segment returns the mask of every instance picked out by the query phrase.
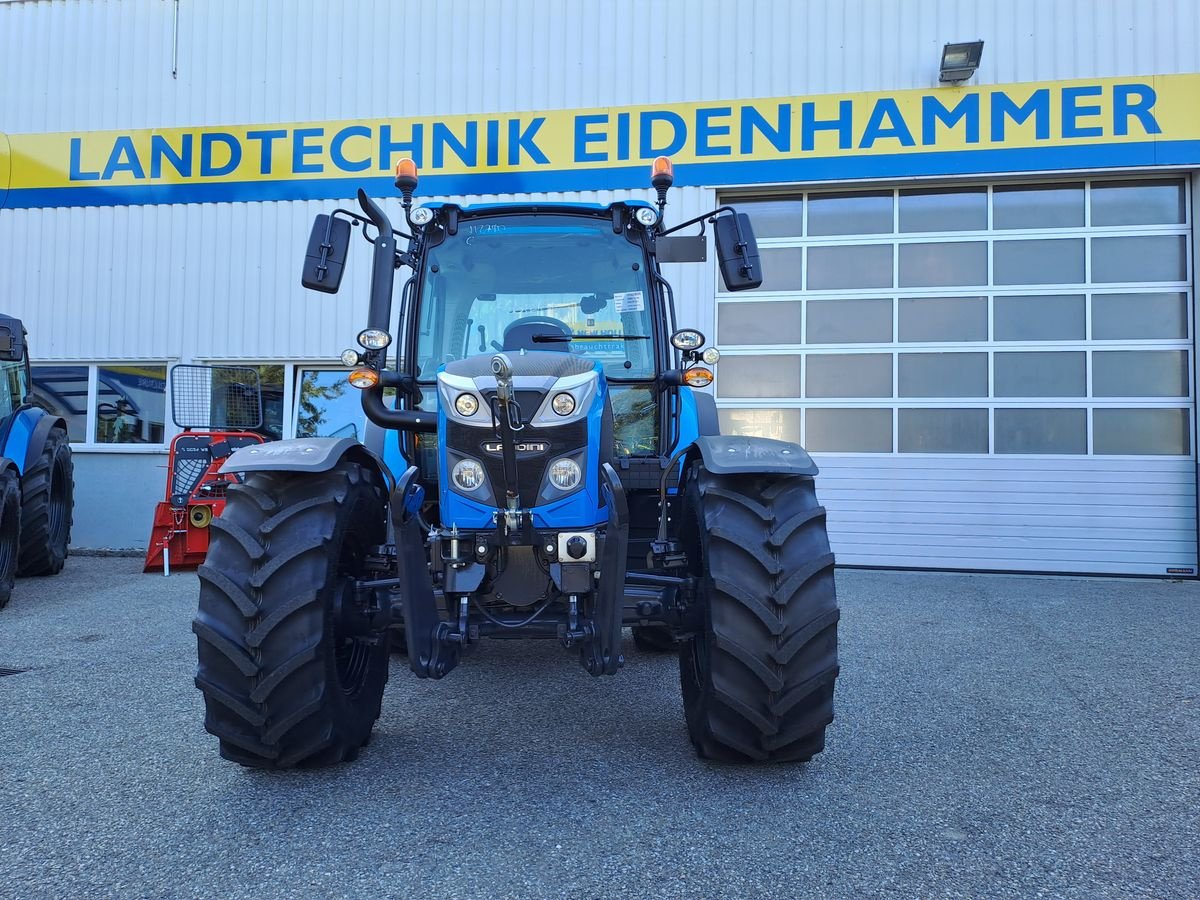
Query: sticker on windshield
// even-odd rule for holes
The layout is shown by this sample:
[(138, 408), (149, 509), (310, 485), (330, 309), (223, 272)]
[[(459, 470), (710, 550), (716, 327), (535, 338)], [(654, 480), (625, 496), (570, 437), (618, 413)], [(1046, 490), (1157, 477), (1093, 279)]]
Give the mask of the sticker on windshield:
[(645, 308), (643, 293), (640, 291), (633, 291), (629, 292), (615, 292), (613, 296), (618, 313), (643, 312)]

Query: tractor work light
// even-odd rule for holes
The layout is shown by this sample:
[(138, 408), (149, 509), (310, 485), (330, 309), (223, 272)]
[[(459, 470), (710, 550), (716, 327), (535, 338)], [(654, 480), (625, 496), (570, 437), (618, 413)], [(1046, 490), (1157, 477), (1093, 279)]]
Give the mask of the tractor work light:
[(380, 374), (375, 370), (366, 366), (361, 366), (352, 370), (348, 376), (349, 383), (354, 387), (360, 389), (365, 389), (374, 387), (378, 385), (380, 380)]
[(458, 395), (455, 401), (455, 408), (458, 413), (466, 418), (472, 416), (479, 410), (479, 403), (475, 395), (468, 393), (463, 393)]
[(352, 368), (360, 364), (361, 358), (357, 349), (349, 348), (340, 353), (340, 360), (345, 367)]
[(576, 405), (575, 398), (569, 393), (563, 392), (555, 395), (551, 402), (552, 409), (558, 416), (567, 416), (574, 412)]
[(636, 220), (642, 225), (649, 228), (657, 224), (659, 217), (658, 213), (651, 207), (641, 207), (636, 210), (635, 216)]
[(367, 329), (359, 333), (357, 339), (359, 344), (363, 347), (369, 350), (382, 350), (388, 347), (392, 340), (391, 335), (387, 332), (380, 329)]
[(695, 330), (688, 329), (684, 329), (676, 332), (671, 336), (670, 341), (673, 347), (681, 351), (698, 350), (705, 342), (705, 338), (703, 334)]
[(719, 360), (721, 355), (718, 349), (714, 347), (709, 347), (704, 350), (701, 355), (701, 358), (704, 363), (711, 366), (716, 364)]
[(485, 477), (483, 468), (477, 461), (470, 459), (462, 459), (454, 466), (452, 472), (452, 479), (455, 485), (463, 491), (472, 492), (483, 486)]
[(683, 378), (686, 384), (692, 387), (705, 387), (712, 383), (713, 379), (713, 373), (707, 369), (696, 367), (685, 370)]
[(566, 491), (575, 488), (580, 482), (582, 473), (579, 465), (571, 458), (558, 459), (550, 465), (549, 476), (551, 484), (557, 489)]
[(411, 211), (409, 218), (410, 222), (415, 225), (423, 226), (431, 222), (434, 216), (433, 210), (427, 207), (419, 207)]
[(984, 42), (979, 40), (971, 42), (950, 43), (944, 44), (940, 67), (939, 81), (943, 83), (956, 84), (966, 81), (975, 73), (979, 66)]

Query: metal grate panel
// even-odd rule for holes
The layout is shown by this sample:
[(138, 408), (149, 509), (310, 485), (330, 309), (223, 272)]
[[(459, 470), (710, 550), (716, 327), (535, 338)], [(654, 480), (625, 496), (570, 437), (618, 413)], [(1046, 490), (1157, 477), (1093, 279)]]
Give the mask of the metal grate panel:
[(171, 373), (172, 411), (173, 420), (178, 427), (214, 430), (253, 430), (261, 427), (263, 420), (261, 389), (258, 372), (250, 367), (189, 365), (180, 364), (172, 367)]

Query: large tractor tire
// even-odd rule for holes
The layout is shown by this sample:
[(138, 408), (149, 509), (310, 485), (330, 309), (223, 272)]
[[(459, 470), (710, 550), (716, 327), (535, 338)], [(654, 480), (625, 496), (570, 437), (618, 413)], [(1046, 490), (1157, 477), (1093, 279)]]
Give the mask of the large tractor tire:
[(67, 434), (62, 428), (52, 428), (49, 433), (41, 455), (22, 477), (22, 528), (18, 573), (23, 576), (53, 575), (61, 571), (67, 558), (73, 510), (73, 464)]
[(834, 584), (834, 559), (827, 539), (824, 510), (818, 503), (811, 477), (750, 474), (715, 476), (698, 464), (690, 470), (681, 533), (699, 586), (696, 633), (680, 645), (680, 666), (684, 707), (690, 738), (701, 757), (724, 762), (803, 762), (824, 749), (826, 726), (832, 721), (834, 685), (838, 670), (836, 629), (839, 616)]
[(376, 475), (357, 463), (344, 461), (326, 473), (252, 473), (242, 485), (230, 486), (224, 514), (212, 521), (210, 546), (205, 563), (199, 567), (200, 597), (193, 628), (198, 640), (197, 687), (205, 694), (205, 728), (220, 739), (220, 755), (250, 768), (316, 767), (352, 760), (369, 740), (388, 675), (387, 633), (363, 629), (361, 617), (345, 614), (354, 607), (353, 586), (369, 550), (386, 541), (386, 494)]
[(21, 495), (17, 476), (13, 470), (0, 473), (0, 610), (8, 604), (14, 585), (16, 575), (20, 542)]

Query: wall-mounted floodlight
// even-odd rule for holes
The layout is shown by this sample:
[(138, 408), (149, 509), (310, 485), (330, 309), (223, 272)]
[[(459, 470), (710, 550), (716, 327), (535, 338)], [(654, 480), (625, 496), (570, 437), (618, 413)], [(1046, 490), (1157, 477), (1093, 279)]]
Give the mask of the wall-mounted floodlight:
[(979, 67), (984, 43), (981, 39), (973, 42), (949, 43), (944, 45), (941, 61), (939, 80), (943, 83), (961, 83), (970, 78)]

